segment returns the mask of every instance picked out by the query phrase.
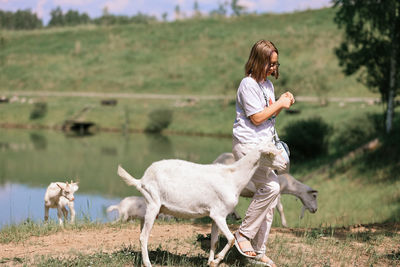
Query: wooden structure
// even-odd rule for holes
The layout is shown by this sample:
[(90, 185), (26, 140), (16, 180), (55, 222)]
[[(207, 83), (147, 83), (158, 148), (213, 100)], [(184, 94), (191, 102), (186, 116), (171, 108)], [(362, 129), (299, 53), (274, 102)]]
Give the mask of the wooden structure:
[(72, 132), (78, 135), (89, 135), (93, 134), (93, 128), (97, 125), (93, 122), (84, 120), (84, 116), (90, 109), (90, 107), (84, 107), (83, 109), (76, 114), (70, 119), (65, 120), (62, 126), (62, 130), (65, 132), (70, 133)]

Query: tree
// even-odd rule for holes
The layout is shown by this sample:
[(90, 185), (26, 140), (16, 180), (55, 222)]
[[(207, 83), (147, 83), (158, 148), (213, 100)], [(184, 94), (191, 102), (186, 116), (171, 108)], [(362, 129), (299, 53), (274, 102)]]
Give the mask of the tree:
[(181, 14), (180, 7), (181, 6), (177, 5), (175, 7), (175, 20), (177, 20), (181, 18)]
[(196, 1), (198, 0), (195, 0), (194, 3), (193, 10), (194, 8), (193, 13), (193, 17), (197, 18), (201, 17), (201, 14), (198, 2)]
[(69, 26), (73, 26), (78, 25), (81, 23), (80, 20), (80, 15), (78, 11), (70, 10), (65, 14), (64, 19), (65, 25)]
[(64, 26), (65, 22), (65, 20), (64, 16), (60, 7), (58, 5), (58, 7), (50, 12), (51, 18), (49, 22), (49, 26)]
[(28, 10), (17, 10), (15, 13), (11, 12), (7, 12), (0, 10), (0, 28), (4, 28), (13, 30), (28, 29), (28, 30), (33, 29), (41, 28), (42, 26), (42, 21), (38, 18), (36, 14), (32, 13), (30, 9), (26, 9)]
[(169, 13), (165, 12), (163, 13), (162, 14), (162, 19), (165, 23), (167, 20), (168, 14)]
[(227, 7), (229, 3), (226, 1), (222, 3), (218, 2), (218, 8), (216, 10), (212, 10), (210, 13), (211, 16), (222, 16), (222, 17), (226, 16), (227, 12)]
[(240, 0), (232, 0), (231, 4), (231, 8), (234, 14), (234, 15), (239, 16), (244, 12), (246, 8), (244, 7), (246, 6), (239, 5), (238, 2)]
[(345, 75), (351, 75), (357, 72), (360, 73), (359, 80), (372, 90), (378, 89), (381, 95), (382, 102), (386, 105), (385, 124), (387, 133), (391, 133), (394, 110), (394, 98), (399, 90), (400, 82), (399, 84), (400, 73), (399, 68), (400, 54), (399, 50), (400, 40), (400, 0), (333, 0), (334, 7), (338, 9), (335, 17), (335, 21), (341, 29), (343, 26), (345, 30), (345, 39), (335, 51), (341, 65), (344, 69)]

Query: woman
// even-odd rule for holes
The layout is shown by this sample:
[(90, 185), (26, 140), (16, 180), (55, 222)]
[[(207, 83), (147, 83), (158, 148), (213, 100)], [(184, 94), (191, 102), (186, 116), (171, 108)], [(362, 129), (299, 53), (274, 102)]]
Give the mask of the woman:
[[(233, 153), (236, 160), (241, 158), (254, 148), (257, 144), (266, 139), (271, 140), (276, 136), (275, 123), (275, 119), (283, 108), (288, 109), (295, 101), (293, 95), (289, 92), (285, 93), (275, 102), (274, 87), (271, 81), (266, 78), (273, 75), (277, 80), (279, 73), (278, 50), (271, 41), (261, 40), (254, 44), (251, 50), (249, 58), (245, 66), (245, 76), (242, 80), (237, 91), (236, 106), (236, 119), (233, 126)], [(252, 181), (255, 185), (257, 190), (249, 206), (241, 225), (235, 235), (236, 240), (235, 245), (242, 254), (254, 260), (267, 266), (275, 266), (272, 260), (265, 255), (266, 249), (266, 244), (273, 218), (273, 210), (277, 203), (277, 199), (280, 189), (276, 174), (272, 170), (265, 166), (260, 166), (252, 177)]]

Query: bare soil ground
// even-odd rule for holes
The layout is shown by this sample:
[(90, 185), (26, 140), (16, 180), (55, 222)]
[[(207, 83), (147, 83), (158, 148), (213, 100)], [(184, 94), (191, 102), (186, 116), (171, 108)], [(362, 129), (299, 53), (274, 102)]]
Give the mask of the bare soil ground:
[[(279, 265), (294, 266), (301, 266), (297, 257), (305, 257), (301, 262), (311, 266), (324, 266), (328, 262), (330, 266), (369, 266), (373, 256), (377, 257), (379, 263), (375, 266), (395, 266), (400, 263), (400, 245), (399, 241), (400, 229), (400, 223), (382, 225), (358, 225), (346, 228), (335, 228), (331, 234), (321, 235), (317, 233), (314, 237), (308, 229), (272, 228), (268, 246), (269, 254)], [(0, 244), (0, 265), (13, 266), (17, 265), (14, 258), (22, 258), (24, 263), (34, 263), (39, 256), (52, 257), (73, 258), (82, 254), (93, 254), (99, 252), (113, 252), (129, 246), (138, 252), (140, 251), (139, 240), (140, 233), (138, 224), (130, 224), (120, 228), (114, 227), (106, 227), (101, 229), (75, 230), (64, 229), (63, 231), (47, 236), (33, 237), (18, 243)], [(171, 223), (155, 223), (149, 241), (149, 251), (153, 251), (159, 248), (175, 255), (200, 256), (208, 257), (208, 248), (204, 249), (204, 245), (198, 239), (199, 234), (205, 236), (210, 233), (210, 224)], [(230, 225), (232, 232), (237, 229), (237, 225)], [(355, 238), (348, 238), (352, 236), (354, 233)], [(363, 235), (367, 233), (368, 239)], [(221, 266), (228, 266), (226, 263)]]
[[(32, 237), (20, 243), (0, 244), (0, 258), (12, 258), (16, 257), (21, 258), (33, 258), (38, 255), (59, 256), (65, 257), (77, 255), (77, 253), (90, 254), (100, 251), (109, 252), (120, 249), (124, 246), (131, 246), (140, 249), (139, 242), (140, 228), (138, 224), (132, 224), (127, 227), (120, 229), (112, 227), (101, 229), (77, 230), (65, 230), (48, 236)], [(191, 249), (190, 244), (186, 244), (185, 240), (192, 238), (195, 234), (205, 234), (209, 233), (211, 229), (209, 225), (171, 224), (158, 224), (156, 223), (152, 229), (149, 241), (149, 249), (156, 248), (161, 244), (165, 248), (177, 246), (179, 248), (177, 252), (184, 254), (188, 253)]]

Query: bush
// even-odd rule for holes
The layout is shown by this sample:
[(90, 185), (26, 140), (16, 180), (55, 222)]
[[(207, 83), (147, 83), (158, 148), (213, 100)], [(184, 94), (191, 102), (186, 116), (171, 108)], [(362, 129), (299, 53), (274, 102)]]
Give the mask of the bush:
[(336, 129), (333, 138), (332, 144), (336, 152), (343, 152), (357, 148), (361, 146), (370, 141), (377, 136), (380, 131), (384, 131), (378, 126), (382, 118), (378, 118), (373, 116), (369, 114), (366, 114), (345, 123)]
[(33, 104), (33, 109), (30, 114), (30, 119), (32, 120), (42, 118), (47, 114), (47, 103), (43, 102), (37, 102)]
[(326, 153), (328, 149), (328, 145), (329, 137), (331, 133), (331, 127), (326, 123), (319, 117), (304, 120), (300, 120), (286, 126), (284, 130), (285, 134), (281, 139), (286, 142), (289, 146), (291, 154), (291, 158), (301, 160), (313, 158), (319, 155)]
[(145, 132), (150, 133), (160, 133), (163, 129), (167, 128), (172, 121), (173, 115), (172, 111), (168, 109), (157, 109), (150, 112), (149, 117), (149, 121), (145, 129)]

